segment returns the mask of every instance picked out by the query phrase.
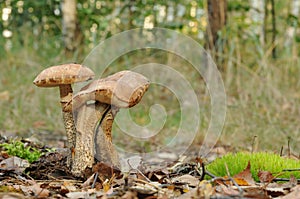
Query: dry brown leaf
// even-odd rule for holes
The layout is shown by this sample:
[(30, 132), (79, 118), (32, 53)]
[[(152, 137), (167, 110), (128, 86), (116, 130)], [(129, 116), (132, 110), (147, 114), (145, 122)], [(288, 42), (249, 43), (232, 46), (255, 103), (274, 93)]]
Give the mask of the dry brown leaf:
[(208, 199), (213, 195), (215, 191), (213, 186), (212, 185), (212, 184), (205, 180), (204, 180), (200, 182), (198, 187), (190, 190), (189, 192), (183, 194), (176, 198), (178, 199), (195, 198)]
[(171, 179), (171, 182), (175, 184), (178, 183), (183, 184), (187, 184), (191, 186), (196, 187), (199, 183), (199, 179), (190, 175), (186, 174), (178, 177), (176, 177)]
[(89, 198), (90, 196), (88, 192), (69, 192), (71, 193), (67, 193), (66, 196), (69, 198), (76, 199), (85, 198)]
[(233, 189), (233, 187), (231, 186), (220, 185), (219, 188), (221, 189), (216, 189), (221, 193), (227, 195), (238, 195), (240, 194), (238, 190)]
[(199, 187), (200, 197), (207, 199), (211, 197), (210, 196), (214, 193), (214, 188), (213, 188), (212, 184), (205, 180), (204, 180), (200, 182)]
[(93, 166), (93, 172), (98, 174), (99, 179), (101, 179), (101, 181), (105, 181), (107, 179), (111, 179), (112, 176), (115, 176), (117, 178), (121, 177), (122, 174), (121, 173), (117, 168), (112, 167), (109, 165), (102, 162), (99, 162)]
[(35, 184), (31, 186), (31, 188), (36, 198), (47, 198), (49, 196), (50, 192), (50, 191), (44, 188), (41, 188), (39, 184)]
[[(255, 182), (252, 176), (251, 169), (251, 165), (249, 160), (248, 163), (248, 164), (246, 168), (241, 172), (235, 175), (234, 178), (235, 180), (238, 184), (239, 185), (248, 186), (244, 184), (248, 183), (246, 184), (250, 185), (254, 185), (255, 183)], [(238, 183), (239, 181), (241, 184)]]
[(102, 185), (103, 186), (103, 190), (106, 194), (111, 188), (110, 184), (108, 180), (104, 181)]
[(240, 186), (249, 186), (252, 185), (248, 183), (245, 179), (241, 178), (235, 178), (237, 177), (233, 178), (236, 183)]
[(264, 189), (267, 191), (268, 195), (274, 197), (278, 197), (284, 195), (289, 191), (287, 190), (286, 190), (282, 187), (277, 187), (271, 188), (273, 187), (268, 187)]
[(298, 183), (298, 181), (294, 175), (291, 175), (290, 178), (289, 182), (282, 184), (286, 186), (284, 187), (289, 187), (290, 188), (296, 186)]
[(93, 182), (94, 181), (95, 173), (91, 175), (82, 185), (83, 188), (90, 186)]
[(138, 199), (137, 194), (136, 192), (128, 191), (120, 198), (125, 199)]
[(18, 173), (22, 173), (26, 168), (30, 166), (29, 162), (26, 160), (22, 159), (18, 157), (13, 156), (13, 157), (8, 158), (1, 161), (0, 163), (0, 167), (2, 170), (6, 170), (8, 171), (12, 170)]
[(23, 199), (24, 197), (25, 196), (17, 193), (0, 193), (0, 198), (3, 199)]
[(296, 199), (300, 197), (300, 185), (297, 185), (297, 186), (291, 189), (291, 193), (288, 194), (282, 197), (282, 199)]
[(253, 186), (243, 186), (239, 187), (243, 190), (243, 196), (247, 198), (264, 199), (270, 199), (270, 198), (266, 193), (265, 189), (263, 189), (263, 187), (255, 185), (251, 185)]
[(258, 175), (260, 182), (265, 183), (271, 182), (274, 178), (274, 177), (271, 172), (267, 171), (260, 171), (259, 170)]

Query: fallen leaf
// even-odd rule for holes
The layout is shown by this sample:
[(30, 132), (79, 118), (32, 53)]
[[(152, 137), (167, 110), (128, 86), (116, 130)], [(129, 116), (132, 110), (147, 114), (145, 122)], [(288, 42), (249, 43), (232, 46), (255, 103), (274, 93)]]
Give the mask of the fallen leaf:
[(187, 184), (194, 187), (198, 186), (199, 182), (199, 179), (190, 175), (186, 174), (178, 177), (176, 177), (171, 179), (171, 182), (174, 184), (180, 183), (181, 184)]
[(23, 199), (24, 197), (25, 196), (17, 193), (0, 193), (0, 198), (3, 199)]
[(102, 162), (99, 162), (93, 166), (93, 171), (94, 173), (98, 173), (98, 177), (102, 180), (100, 181), (105, 181), (106, 179), (110, 179), (112, 177), (120, 178), (122, 174), (121, 173), (119, 169), (111, 166)]
[(63, 186), (64, 188), (65, 186), (65, 190), (66, 188), (69, 192), (76, 191), (77, 190), (76, 186), (75, 186), (71, 183), (67, 181), (64, 181)]
[(212, 185), (212, 184), (205, 180), (204, 180), (199, 183), (199, 187), (198, 189), (200, 197), (203, 198), (207, 199), (211, 197), (210, 196), (214, 193), (214, 189)]
[(48, 197), (50, 193), (49, 190), (45, 189), (46, 188), (41, 188), (39, 184), (35, 184), (32, 186), (32, 190), (35, 196), (35, 198), (46, 198)]
[(91, 175), (82, 185), (83, 188), (90, 186), (93, 182), (94, 181), (95, 173)]
[(267, 191), (268, 195), (274, 197), (278, 197), (284, 195), (289, 191), (287, 190), (286, 190), (282, 187), (270, 188), (272, 187), (268, 187), (264, 189)]
[(13, 156), (13, 157), (8, 158), (1, 161), (0, 163), (0, 167), (2, 170), (13, 171), (17, 172), (18, 173), (22, 173), (26, 168), (30, 166), (29, 162), (26, 160), (22, 159), (18, 157)]
[(205, 180), (204, 180), (199, 183), (199, 187), (195, 188), (194, 188), (183, 194), (178, 197), (175, 198), (179, 199), (194, 198), (196, 198), (209, 199), (214, 193), (214, 189), (212, 185), (212, 184)]
[(234, 195), (238, 195), (240, 194), (238, 190), (233, 189), (233, 187), (231, 186), (219, 185), (216, 190), (222, 194), (227, 195), (233, 196)]
[(133, 199), (138, 199), (137, 194), (136, 192), (128, 191), (120, 198), (125, 199), (130, 199), (128, 198)]
[[(248, 164), (246, 168), (241, 172), (235, 175), (234, 178), (235, 179), (238, 184), (239, 185), (248, 186), (244, 184), (246, 183), (245, 182), (249, 185), (254, 185), (255, 183), (255, 182), (252, 176), (251, 169), (251, 165), (249, 160), (248, 163)], [(241, 184), (238, 183), (239, 181)]]
[(236, 178), (236, 177), (232, 179), (240, 186), (249, 186), (252, 184), (250, 184), (243, 178)]
[(291, 193), (288, 194), (282, 197), (281, 199), (294, 199), (299, 198), (300, 194), (300, 185), (297, 185), (297, 186), (291, 189)]
[(71, 193), (67, 193), (66, 196), (69, 198), (76, 199), (85, 198), (89, 198), (90, 196), (88, 192), (69, 192)]
[(291, 175), (290, 178), (289, 182), (287, 182), (283, 184), (285, 188), (291, 188), (297, 185), (298, 183), (298, 181), (294, 175)]
[(264, 183), (268, 183), (272, 181), (274, 178), (274, 177), (271, 172), (267, 171), (260, 171), (259, 170), (258, 175), (260, 182)]
[(103, 183), (102, 186), (103, 186), (103, 190), (106, 194), (111, 188), (110, 184), (107, 178)]
[(267, 196), (266, 191), (263, 187), (255, 185), (250, 185), (252, 186), (240, 186), (239, 188), (243, 190), (243, 196), (247, 198), (264, 199), (271, 199), (269, 198), (271, 197)]

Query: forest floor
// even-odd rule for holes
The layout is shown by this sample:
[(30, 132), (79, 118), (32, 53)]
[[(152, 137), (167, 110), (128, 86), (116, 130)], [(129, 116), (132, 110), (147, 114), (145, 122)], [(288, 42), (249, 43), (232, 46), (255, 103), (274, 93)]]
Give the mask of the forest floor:
[[(206, 158), (197, 157), (197, 146), (195, 146), (179, 157), (176, 157), (176, 151), (171, 151), (158, 154), (155, 157), (144, 159), (141, 154), (138, 164), (128, 161), (129, 170), (125, 172), (121, 172), (102, 163), (98, 162), (93, 168), (94, 173), (86, 179), (81, 179), (73, 177), (66, 166), (66, 156), (65, 150), (61, 149), (54, 150), (48, 147), (29, 140), (18, 140), (24, 144), (24, 146), (34, 148), (44, 154), (38, 159), (30, 163), (26, 160), (19, 157), (8, 154), (8, 151), (3, 148), (3, 143), (10, 143), (13, 141), (1, 136), (0, 177), (0, 198), (146, 198), (150, 199), (157, 198), (216, 198), (220, 199), (243, 198), (257, 198), (262, 199), (275, 198), (292, 199), (299, 198), (300, 194), (300, 187), (299, 180), (293, 176), (288, 179), (281, 180), (275, 175), (268, 171), (262, 171), (259, 175), (259, 182), (255, 181), (253, 176), (250, 171), (250, 160), (248, 165), (236, 175), (230, 176), (231, 171), (227, 168), (228, 175), (222, 176), (215, 176), (208, 170), (205, 163), (236, 150), (225, 145), (219, 144), (214, 147)], [(298, 160), (299, 161), (298, 157), (292, 156)]]

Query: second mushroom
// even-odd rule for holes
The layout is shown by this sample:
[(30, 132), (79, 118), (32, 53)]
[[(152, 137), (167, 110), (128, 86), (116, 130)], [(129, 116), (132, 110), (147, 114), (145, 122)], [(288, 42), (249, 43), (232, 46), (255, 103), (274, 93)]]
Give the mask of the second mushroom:
[(72, 151), (73, 151), (75, 147), (76, 137), (76, 131), (72, 111), (71, 109), (67, 110), (67, 106), (72, 98), (73, 92), (71, 85), (72, 83), (87, 81), (91, 79), (95, 76), (92, 70), (84, 66), (79, 64), (75, 64), (71, 63), (72, 64), (66, 64), (55, 66), (50, 67), (42, 71), (35, 79), (33, 83), (37, 86), (42, 87), (59, 87), (60, 93), (60, 101), (62, 109), (63, 120), (67, 136), (67, 147), (70, 151), (67, 159), (67, 164), (69, 168), (72, 167), (73, 159), (73, 155)]
[(68, 104), (69, 108), (75, 110), (75, 119), (77, 132), (75, 154), (72, 169), (72, 174), (79, 177), (84, 177), (87, 169), (91, 169), (96, 160), (120, 169), (120, 164), (118, 154), (112, 143), (112, 136), (111, 134), (114, 118), (120, 107), (121, 108), (129, 108), (137, 104), (141, 99), (149, 86), (149, 80), (142, 75), (131, 71), (121, 71), (105, 78), (96, 80), (81, 89), (78, 93), (73, 96), (72, 103)]

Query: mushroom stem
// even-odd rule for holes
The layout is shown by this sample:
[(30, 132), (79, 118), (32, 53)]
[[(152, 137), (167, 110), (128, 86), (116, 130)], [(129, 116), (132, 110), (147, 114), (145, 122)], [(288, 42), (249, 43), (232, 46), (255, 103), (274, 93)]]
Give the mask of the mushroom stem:
[(106, 113), (110, 106), (106, 104), (103, 104), (100, 106), (93, 104), (86, 105), (81, 106), (78, 110), (76, 121), (77, 132), (75, 154), (71, 171), (73, 175), (78, 177), (82, 177), (87, 176), (84, 174), (88, 174), (88, 169), (92, 169), (94, 162), (95, 151), (94, 146), (94, 136), (95, 128), (97, 124), (102, 118), (104, 113)]
[(72, 112), (65, 112), (63, 111), (62, 113), (64, 125), (67, 137), (67, 148), (70, 149), (70, 154), (67, 158), (67, 165), (70, 169), (74, 161), (74, 153), (76, 138), (76, 130), (75, 126)]
[(60, 96), (62, 99), (69, 95), (71, 93), (72, 95), (73, 91), (73, 88), (72, 90), (71, 84), (66, 84), (64, 85), (60, 85), (59, 88), (60, 92)]
[(73, 163), (74, 156), (74, 152), (76, 140), (76, 129), (72, 111), (65, 111), (65, 107), (72, 99), (73, 92), (72, 88), (70, 84), (65, 84), (67, 85), (61, 85), (59, 86), (60, 94), (61, 101), (60, 101), (62, 108), (62, 113), (64, 125), (67, 137), (67, 148), (71, 149), (70, 150), (70, 154), (67, 158), (67, 163), (68, 167), (71, 167)]
[[(116, 115), (119, 109), (116, 107), (112, 106), (107, 112), (102, 119), (99, 124), (96, 128), (95, 137), (95, 158), (100, 162), (106, 163), (107, 164), (112, 167), (116, 167), (120, 169), (120, 162), (118, 154), (112, 142), (112, 127), (115, 115)], [(100, 103), (97, 103), (95, 107), (104, 105)]]

